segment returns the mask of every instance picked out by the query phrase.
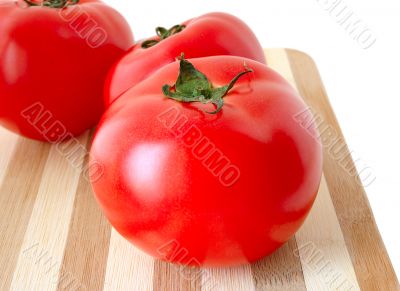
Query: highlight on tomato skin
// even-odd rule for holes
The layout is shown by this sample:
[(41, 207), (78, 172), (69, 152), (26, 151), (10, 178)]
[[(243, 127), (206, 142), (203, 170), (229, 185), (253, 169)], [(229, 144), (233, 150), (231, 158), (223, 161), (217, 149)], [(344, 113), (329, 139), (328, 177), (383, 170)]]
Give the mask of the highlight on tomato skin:
[(109, 221), (118, 232), (137, 247), (156, 258), (178, 264), (197, 266), (230, 266), (253, 262), (275, 251), (289, 240), (301, 226), (310, 211), (317, 194), (322, 171), (322, 151), (316, 127), (312, 124), (306, 129), (294, 118), (301, 112), (308, 114), (306, 105), (286, 80), (262, 63), (241, 57), (221, 56), (189, 59), (184, 59), (167, 65), (120, 96), (106, 111), (95, 134), (91, 151), (91, 162), (103, 164), (104, 174), (92, 184), (96, 198)]
[(94, 0), (46, 0), (42, 1), (24, 0), (17, 2), (13, 0), (4, 0), (0, 6), (0, 124), (10, 130), (29, 138), (53, 143), (79, 135), (97, 124), (105, 108), (103, 92), (105, 78), (113, 63), (134, 45), (133, 35), (127, 22), (117, 11), (100, 1)]
[(239, 56), (255, 60), (265, 64), (266, 62), (263, 49), (252, 30), (240, 19), (230, 14), (219, 12), (214, 12), (197, 17), (176, 25), (170, 28), (156, 27), (156, 36), (140, 41), (113, 66), (107, 78), (104, 94), (107, 106), (115, 100), (128, 89), (133, 87), (167, 64), (174, 62), (181, 53), (185, 52), (187, 58), (194, 58), (218, 55), (228, 55)]

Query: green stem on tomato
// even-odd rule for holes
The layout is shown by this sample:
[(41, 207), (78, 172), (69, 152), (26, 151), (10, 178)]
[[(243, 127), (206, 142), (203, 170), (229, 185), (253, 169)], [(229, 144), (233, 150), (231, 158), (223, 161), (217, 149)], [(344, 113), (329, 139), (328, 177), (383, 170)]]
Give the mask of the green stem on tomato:
[(169, 29), (163, 28), (165, 27), (157, 27), (156, 29), (156, 33), (159, 38), (159, 40), (155, 39), (151, 39), (143, 42), (141, 46), (142, 48), (146, 49), (151, 47), (157, 44), (163, 40), (169, 37), (182, 31), (186, 26), (184, 25), (175, 25)]
[(40, 2), (33, 1), (29, 0), (23, 0), (30, 6), (40, 6), (52, 8), (63, 8), (67, 6), (79, 4), (79, 0), (44, 0)]
[(206, 76), (195, 68), (190, 62), (184, 59), (184, 55), (182, 53), (180, 61), (180, 69), (178, 78), (175, 85), (171, 86), (167, 84), (162, 87), (162, 90), (165, 96), (174, 100), (187, 103), (194, 102), (200, 102), (204, 104), (211, 103), (216, 106), (216, 110), (212, 112), (208, 112), (206, 113), (214, 114), (218, 113), (222, 108), (224, 104), (223, 98), (228, 94), (238, 80), (244, 75), (253, 72), (253, 70), (244, 65), (245, 70), (239, 73), (231, 80), (229, 84), (215, 89)]

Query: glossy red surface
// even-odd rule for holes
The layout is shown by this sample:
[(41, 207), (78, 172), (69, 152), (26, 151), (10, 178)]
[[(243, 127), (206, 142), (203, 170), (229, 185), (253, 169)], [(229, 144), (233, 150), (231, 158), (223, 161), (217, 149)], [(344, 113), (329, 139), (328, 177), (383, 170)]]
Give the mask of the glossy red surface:
[[(127, 23), (119, 13), (100, 1), (81, 0), (79, 4), (62, 9), (24, 5), (23, 1), (3, 1), (0, 8), (0, 124), (13, 131), (34, 139), (43, 140), (58, 139), (57, 129), (77, 135), (97, 124), (104, 110), (103, 88), (107, 73), (114, 62), (133, 45), (133, 36)], [(42, 104), (27, 111), (25, 117), (20, 114), (34, 104)]]
[[(306, 130), (293, 117), (306, 109), (306, 105), (285, 80), (272, 70), (258, 62), (240, 57), (221, 56), (189, 60), (216, 86), (226, 85), (246, 64), (255, 71), (243, 76), (225, 98), (225, 104), (220, 112), (214, 116), (203, 111), (214, 109), (198, 103), (184, 104), (164, 97), (160, 88), (165, 84), (174, 84), (178, 75), (179, 63), (175, 62), (166, 66), (137, 86), (129, 90), (113, 103), (103, 116), (92, 146), (91, 160), (104, 166), (104, 175), (92, 183), (97, 198), (106, 215), (116, 230), (138, 247), (157, 258), (183, 264), (212, 266), (233, 265), (254, 261), (273, 252), (292, 237), (306, 217), (316, 196), (322, 171), (322, 154), (315, 127)], [(212, 164), (210, 156), (215, 155), (226, 162)]]

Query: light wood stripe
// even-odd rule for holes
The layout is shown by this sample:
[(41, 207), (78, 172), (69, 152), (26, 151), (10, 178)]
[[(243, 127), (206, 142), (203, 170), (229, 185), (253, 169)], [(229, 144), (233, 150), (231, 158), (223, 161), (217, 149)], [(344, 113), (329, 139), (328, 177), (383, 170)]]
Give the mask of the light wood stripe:
[(294, 254), (297, 249), (297, 243), (295, 238), (293, 237), (290, 241), (274, 253), (253, 264), (252, 269), (254, 283), (257, 291), (272, 291), (276, 290), (299, 291), (306, 290), (300, 258)]
[(282, 76), (295, 88), (296, 88), (296, 84), (295, 79), (291, 70), (291, 66), (288, 58), (284, 49), (266, 49), (264, 50), (268, 64), (268, 66), (277, 72)]
[[(324, 152), (324, 171), (327, 183), (350, 256), (352, 260), (359, 284), (362, 290), (400, 290), (400, 286), (380, 235), (377, 227), (363, 187), (358, 176), (352, 176), (338, 162), (325, 147)], [(315, 64), (309, 56), (301, 52), (293, 50), (287, 50), (288, 57), (298, 90), (306, 101), (323, 119), (325, 123), (332, 127), (343, 142), (343, 156), (349, 155), (349, 151), (337, 120), (334, 114)], [(349, 158), (347, 168), (354, 169), (354, 162)]]
[[(334, 206), (330, 198), (329, 193), (324, 185), (325, 181), (323, 177), (321, 190), (318, 194), (317, 200), (312, 209), (311, 220), (309, 216), (307, 221), (296, 235), (297, 244), (300, 250), (300, 254), (306, 286), (308, 290), (329, 290), (330, 286), (320, 282), (324, 281), (331, 282), (327, 279), (322, 275), (330, 275), (335, 276), (337, 274), (346, 279), (348, 284), (358, 290), (358, 286), (351, 260), (349, 256), (340, 226), (337, 220)], [(298, 90), (294, 75), (292, 71), (290, 62), (285, 50), (279, 49), (275, 50), (267, 50), (267, 57), (273, 61), (269, 64), (290, 82), (294, 88)], [(322, 253), (324, 259), (321, 263), (327, 264), (327, 268), (320, 270), (317, 266), (313, 266), (313, 262), (307, 262), (308, 257), (301, 251), (303, 247), (308, 250), (311, 249)], [(334, 249), (333, 253), (329, 253), (329, 246)], [(315, 271), (312, 267), (316, 267), (318, 274)], [(327, 237), (329, 241), (324, 241)], [(331, 267), (331, 271), (326, 270)]]
[[(111, 226), (106, 219), (95, 199), (88, 177), (82, 171), (77, 189), (74, 205), (74, 209), (69, 230), (68, 238), (63, 259), (60, 273), (65, 275), (67, 274), (82, 286), (89, 290), (102, 290), (104, 282), (111, 230)], [(60, 279), (58, 283), (58, 290), (66, 290), (67, 279)], [(83, 165), (87, 165), (89, 156), (87, 156)], [(91, 132), (87, 147), (88, 149), (91, 139), (92, 133)]]
[(16, 143), (17, 143), (18, 137), (17, 135), (12, 133), (1, 127), (0, 128), (0, 188), (8, 166), (14, 151)]
[(233, 290), (238, 291), (254, 291), (255, 289), (252, 277), (251, 269), (250, 265), (245, 265), (241, 266), (228, 268), (209, 268), (203, 269), (204, 271), (202, 275), (202, 291), (229, 291)]
[(0, 272), (1, 276), (0, 285), (0, 290), (8, 290), (11, 283), (25, 233), (32, 211), (41, 179), (46, 160), (49, 152), (50, 146), (46, 144), (21, 138), (19, 138), (13, 155), (10, 161), (0, 189), (0, 206), (1, 210), (0, 221)]
[(326, 183), (325, 177), (322, 177), (321, 186), (315, 203), (303, 226), (296, 235), (298, 245), (298, 249), (294, 253), (300, 257), (302, 262), (307, 290), (328, 290), (360, 290), (354, 270), (335, 211), (331, 199)]
[(156, 260), (154, 264), (153, 283), (153, 290), (156, 291), (170, 290), (195, 291), (201, 291), (201, 286), (202, 274), (205, 272), (200, 268), (195, 268), (184, 266), (176, 265), (158, 260)]
[(112, 229), (107, 265), (104, 288), (105, 291), (126, 290), (138, 290), (149, 291), (153, 289), (153, 279), (154, 259), (137, 249), (114, 230)]
[[(24, 239), (16, 268), (10, 290), (56, 290), (58, 277), (64, 275), (59, 272), (68, 233), (68, 227), (73, 209), (73, 205), (83, 159), (83, 155), (79, 163), (79, 168), (74, 168), (70, 163), (66, 156), (59, 153), (55, 144), (51, 148), (44, 170), (34, 207)], [(79, 139), (80, 143), (86, 144), (89, 135), (86, 133)], [(73, 281), (72, 277), (67, 280)]]

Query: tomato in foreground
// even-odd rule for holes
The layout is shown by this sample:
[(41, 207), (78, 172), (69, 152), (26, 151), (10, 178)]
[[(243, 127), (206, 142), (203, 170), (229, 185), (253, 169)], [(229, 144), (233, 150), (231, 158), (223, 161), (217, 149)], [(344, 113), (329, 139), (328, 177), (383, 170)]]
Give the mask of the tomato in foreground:
[(156, 29), (157, 36), (141, 41), (137, 44), (113, 66), (108, 76), (105, 88), (105, 99), (106, 104), (110, 104), (128, 89), (132, 87), (164, 66), (175, 61), (177, 56), (184, 52), (187, 58), (194, 58), (218, 55), (229, 55), (246, 57), (260, 62), (265, 63), (265, 58), (263, 50), (255, 35), (247, 25), (235, 16), (225, 13), (209, 13), (199, 17), (191, 19), (181, 24), (176, 25), (169, 29), (158, 27)]
[(314, 202), (318, 190), (322, 168), (321, 148), (314, 125), (305, 130), (294, 118), (300, 112), (305, 112), (306, 106), (299, 96), (283, 78), (261, 63), (240, 57), (226, 56), (216, 56), (175, 62), (166, 66), (138, 85), (130, 89), (111, 105), (103, 117), (95, 136), (91, 151), (91, 160), (104, 166), (104, 174), (92, 183), (98, 201), (114, 228), (132, 243), (154, 257), (175, 263), (199, 266), (219, 266), (236, 265), (255, 261), (273, 252), (290, 239), (302, 224)]
[(55, 142), (81, 133), (97, 124), (105, 108), (103, 94), (104, 83), (108, 71), (114, 62), (133, 45), (133, 36), (127, 23), (119, 13), (102, 2), (95, 0), (67, 0), (21, 1), (6, 0), (0, 4), (0, 124), (13, 131), (33, 139)]

